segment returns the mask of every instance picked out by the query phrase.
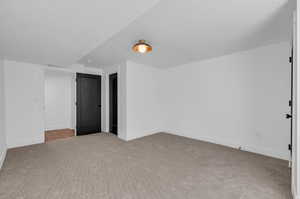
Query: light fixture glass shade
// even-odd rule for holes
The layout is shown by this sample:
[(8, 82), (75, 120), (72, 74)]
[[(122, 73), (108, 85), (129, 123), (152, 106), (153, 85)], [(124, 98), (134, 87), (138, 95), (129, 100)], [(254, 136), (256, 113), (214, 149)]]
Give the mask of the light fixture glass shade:
[(137, 43), (132, 47), (133, 51), (141, 53), (145, 53), (153, 51), (152, 50), (152, 46), (146, 43), (145, 40), (139, 40), (139, 42)]

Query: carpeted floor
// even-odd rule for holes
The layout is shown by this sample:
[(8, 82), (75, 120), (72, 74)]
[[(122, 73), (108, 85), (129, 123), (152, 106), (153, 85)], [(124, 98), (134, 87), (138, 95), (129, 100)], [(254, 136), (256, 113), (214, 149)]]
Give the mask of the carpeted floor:
[(0, 199), (7, 199), (286, 199), (290, 199), (290, 176), (286, 161), (271, 158), (199, 141), (162, 133), (127, 142), (122, 141), (113, 135), (103, 133), (92, 135), (65, 139), (42, 144), (9, 150), (3, 168), (0, 173)]

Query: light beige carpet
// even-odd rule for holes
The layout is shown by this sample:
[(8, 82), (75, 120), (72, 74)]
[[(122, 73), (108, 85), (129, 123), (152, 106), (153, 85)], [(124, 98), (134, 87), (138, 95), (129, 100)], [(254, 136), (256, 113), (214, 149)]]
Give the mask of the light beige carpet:
[(102, 133), (93, 135), (78, 137), (9, 150), (3, 168), (0, 173), (0, 199), (7, 199), (285, 199), (290, 198), (290, 176), (286, 161), (284, 161), (208, 143), (162, 133), (127, 142), (122, 141), (112, 135)]

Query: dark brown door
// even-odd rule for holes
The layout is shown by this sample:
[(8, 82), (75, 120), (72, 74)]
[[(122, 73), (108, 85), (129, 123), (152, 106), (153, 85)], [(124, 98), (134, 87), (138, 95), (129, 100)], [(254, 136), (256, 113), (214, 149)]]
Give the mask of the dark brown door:
[(109, 103), (110, 101), (109, 110), (110, 115), (109, 119), (110, 127), (110, 132), (116, 134), (117, 136), (118, 132), (118, 86), (117, 73), (113, 74), (112, 73), (109, 77)]
[(76, 114), (77, 122), (77, 135), (85, 135), (93, 133), (97, 133), (101, 132), (101, 76), (96, 75), (84, 74), (77, 73), (77, 90), (76, 88), (77, 94), (77, 116)]

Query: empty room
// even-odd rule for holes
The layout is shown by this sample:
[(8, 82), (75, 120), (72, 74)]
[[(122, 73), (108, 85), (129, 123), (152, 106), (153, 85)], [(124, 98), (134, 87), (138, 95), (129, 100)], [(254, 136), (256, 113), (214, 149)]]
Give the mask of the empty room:
[(231, 0), (227, 1), (213, 0), (93, 0), (89, 1), (53, 0), (0, 0), (0, 199), (205, 199), (300, 199), (300, 147), (299, 118), (300, 72), (298, 68), (299, 52), (300, 5), (294, 0)]

